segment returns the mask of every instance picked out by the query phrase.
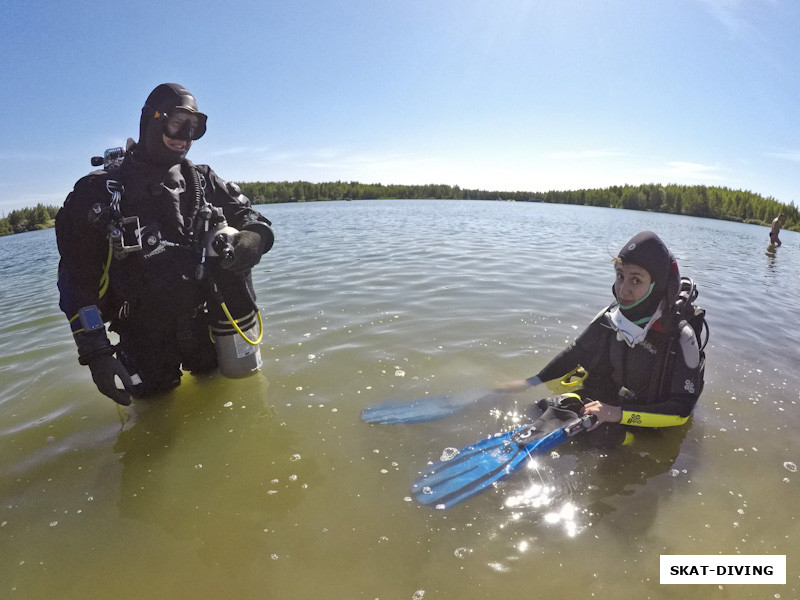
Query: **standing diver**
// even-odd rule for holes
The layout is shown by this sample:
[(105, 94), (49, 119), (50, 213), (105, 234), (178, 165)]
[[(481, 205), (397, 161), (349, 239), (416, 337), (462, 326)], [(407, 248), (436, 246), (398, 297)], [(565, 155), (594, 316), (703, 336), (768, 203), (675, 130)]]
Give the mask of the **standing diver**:
[[(60, 258), (58, 270), (59, 306), (68, 319), (77, 346), (80, 364), (88, 366), (98, 390), (119, 404), (129, 405), (131, 395), (138, 398), (166, 391), (180, 385), (181, 368), (196, 374), (210, 372), (223, 362), (208, 329), (227, 318), (241, 334), (251, 327), (240, 318), (246, 315), (254, 324), (257, 313), (250, 272), (275, 241), (269, 221), (255, 210), (236, 184), (222, 180), (208, 165), (194, 165), (185, 158), (193, 142), (205, 134), (207, 117), (197, 110), (196, 100), (186, 88), (172, 82), (158, 85), (148, 97), (142, 110), (138, 143), (130, 141), (122, 159), (107, 161), (105, 167), (78, 180), (56, 217), (56, 235)], [(105, 321), (119, 336), (119, 345), (112, 346), (106, 334)], [(123, 382), (124, 390), (117, 387), (115, 375)]]

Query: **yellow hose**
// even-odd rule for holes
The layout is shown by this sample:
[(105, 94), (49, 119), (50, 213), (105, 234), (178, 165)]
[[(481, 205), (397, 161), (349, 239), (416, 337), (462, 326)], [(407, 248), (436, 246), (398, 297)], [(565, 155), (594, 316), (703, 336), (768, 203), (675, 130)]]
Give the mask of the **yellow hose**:
[(248, 343), (252, 345), (257, 345), (261, 342), (263, 335), (263, 325), (261, 316), (259, 311), (256, 311), (257, 320), (259, 325), (259, 333), (258, 338), (254, 341), (250, 340), (238, 325), (237, 321), (233, 318), (228, 309), (225, 302), (221, 302), (222, 309), (231, 324), (239, 335)]

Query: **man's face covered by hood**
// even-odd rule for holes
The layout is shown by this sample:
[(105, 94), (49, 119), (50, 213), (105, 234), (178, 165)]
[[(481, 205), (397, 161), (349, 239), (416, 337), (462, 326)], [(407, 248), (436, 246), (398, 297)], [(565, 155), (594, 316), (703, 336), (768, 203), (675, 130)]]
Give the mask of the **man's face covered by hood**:
[(194, 140), (198, 139), (205, 133), (207, 116), (198, 112), (196, 100), (188, 90), (179, 84), (165, 83), (155, 88), (148, 97), (142, 110), (138, 147), (147, 163), (168, 168), (182, 161)]

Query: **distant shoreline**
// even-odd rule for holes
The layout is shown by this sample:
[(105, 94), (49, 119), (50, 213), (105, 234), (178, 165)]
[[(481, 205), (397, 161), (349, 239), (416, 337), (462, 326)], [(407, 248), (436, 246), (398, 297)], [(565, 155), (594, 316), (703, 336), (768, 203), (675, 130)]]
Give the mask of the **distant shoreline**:
[[(793, 202), (788, 205), (752, 192), (719, 187), (666, 185), (652, 184), (636, 186), (612, 186), (608, 188), (541, 192), (510, 192), (462, 189), (458, 186), (436, 184), (424, 185), (399, 185), (365, 184), (357, 182), (340, 182), (312, 183), (303, 181), (285, 182), (239, 182), (242, 191), (254, 205), (286, 203), (349, 200), (379, 200), (426, 199), (536, 202), (606, 207), (699, 217), (767, 226), (781, 212), (787, 217), (783, 229), (800, 231), (800, 214)], [(51, 228), (59, 207), (39, 205), (13, 211), (0, 220), (0, 236)]]

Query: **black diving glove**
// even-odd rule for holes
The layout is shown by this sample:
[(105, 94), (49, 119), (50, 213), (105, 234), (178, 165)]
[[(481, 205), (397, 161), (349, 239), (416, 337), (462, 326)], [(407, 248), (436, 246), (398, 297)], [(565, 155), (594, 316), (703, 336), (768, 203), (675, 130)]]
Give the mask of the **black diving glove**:
[[(131, 404), (131, 399), (128, 390), (132, 389), (133, 385), (130, 376), (122, 363), (112, 355), (102, 355), (93, 359), (88, 365), (91, 371), (92, 378), (98, 390), (104, 395), (110, 398), (119, 405), (127, 406)], [(125, 389), (119, 389), (115, 381), (115, 376), (118, 376), (122, 382)]]
[(243, 274), (258, 264), (263, 254), (267, 252), (272, 246), (274, 239), (271, 229), (266, 224), (258, 223), (259, 226), (249, 228), (235, 233), (232, 237), (233, 253), (223, 260), (221, 266), (228, 271), (239, 274)]
[[(131, 401), (130, 396), (127, 390), (133, 389), (133, 384), (129, 374), (120, 361), (113, 356), (115, 350), (108, 339), (104, 327), (95, 331), (79, 332), (74, 335), (78, 350), (80, 364), (89, 366), (95, 384), (99, 391), (119, 404), (125, 406), (130, 405)], [(114, 376), (119, 376), (125, 389), (120, 391), (115, 382)]]

